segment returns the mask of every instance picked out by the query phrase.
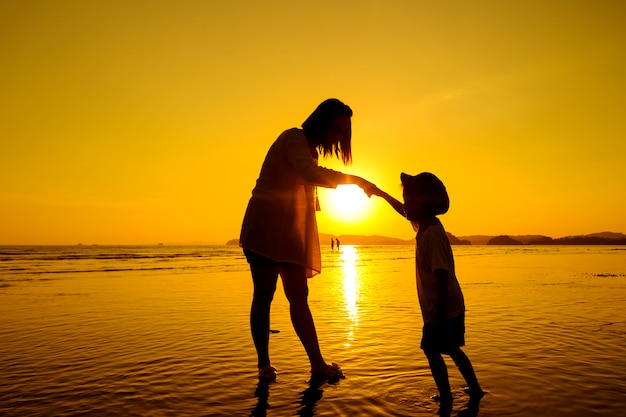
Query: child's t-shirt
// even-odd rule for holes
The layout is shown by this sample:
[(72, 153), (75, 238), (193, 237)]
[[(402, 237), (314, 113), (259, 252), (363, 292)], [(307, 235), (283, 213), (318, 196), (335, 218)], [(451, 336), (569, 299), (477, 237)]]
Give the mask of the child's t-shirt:
[(455, 274), (454, 261), (451, 246), (443, 226), (437, 218), (434, 223), (420, 228), (416, 238), (416, 280), (419, 300), (423, 318), (425, 323), (435, 322), (438, 300), (438, 279), (434, 273), (435, 269), (442, 269), (448, 271), (448, 286), (446, 306), (446, 318), (456, 317), (464, 313), (465, 309), (463, 295)]

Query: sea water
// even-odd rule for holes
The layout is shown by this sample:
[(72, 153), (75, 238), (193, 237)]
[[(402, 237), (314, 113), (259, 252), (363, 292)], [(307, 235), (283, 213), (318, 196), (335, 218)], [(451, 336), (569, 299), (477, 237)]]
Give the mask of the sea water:
[[(342, 246), (340, 251), (323, 248), (323, 272), (309, 281), (309, 301), (325, 360), (339, 363), (347, 376), (335, 384), (310, 385), (309, 363), (289, 319), (289, 308), (280, 284), (272, 306), (270, 352), (279, 377), (271, 384), (259, 384), (256, 374), (256, 355), (249, 331), (249, 311), (252, 289), (248, 267), (239, 248), (230, 246), (126, 246), (0, 247), (0, 416), (436, 416), (435, 388), (426, 360), (419, 348), (422, 324), (415, 284), (413, 246)], [(626, 249), (618, 246), (454, 246), (457, 273), (466, 300), (466, 352), (486, 393), (477, 412), (478, 416), (594, 416), (621, 415), (626, 406)], [(468, 411), (463, 379), (447, 358), (454, 399), (453, 416)]]

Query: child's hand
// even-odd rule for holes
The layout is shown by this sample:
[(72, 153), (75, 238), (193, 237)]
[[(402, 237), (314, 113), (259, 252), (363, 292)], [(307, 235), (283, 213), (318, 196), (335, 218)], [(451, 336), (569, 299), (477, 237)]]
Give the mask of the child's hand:
[(370, 196), (372, 195), (377, 196), (381, 196), (385, 194), (381, 189), (374, 185), (374, 186), (370, 191)]

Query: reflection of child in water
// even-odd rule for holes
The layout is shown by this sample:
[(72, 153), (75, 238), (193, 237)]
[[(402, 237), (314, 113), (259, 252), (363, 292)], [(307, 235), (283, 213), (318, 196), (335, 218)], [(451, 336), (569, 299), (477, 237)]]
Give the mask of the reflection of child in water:
[(436, 216), (447, 212), (449, 205), (448, 195), (444, 185), (435, 175), (425, 172), (414, 176), (401, 173), (404, 204), (380, 190), (373, 193), (382, 197), (397, 211), (411, 221), (417, 229), (416, 268), (418, 296), (424, 322), (421, 346), (428, 360), (439, 394), (442, 412), (451, 410), (452, 398), (447, 369), (442, 354), (447, 354), (452, 358), (468, 385), (467, 392), (476, 405), (484, 393), (479, 384), (470, 361), (461, 348), (464, 344), (464, 323), (465, 309), (463, 295), (455, 274), (453, 253), (443, 225)]

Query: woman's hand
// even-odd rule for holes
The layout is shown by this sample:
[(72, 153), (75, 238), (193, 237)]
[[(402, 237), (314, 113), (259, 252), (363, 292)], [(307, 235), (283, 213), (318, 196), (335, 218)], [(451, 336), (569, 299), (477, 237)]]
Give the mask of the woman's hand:
[(349, 184), (354, 184), (360, 187), (367, 195), (369, 198), (378, 188), (374, 184), (368, 181), (361, 177), (353, 175), (345, 174), (345, 176), (342, 183)]
[(345, 183), (349, 183), (358, 185), (367, 195), (369, 198), (373, 195), (379, 196), (389, 203), (394, 210), (404, 217), (406, 217), (404, 210), (404, 204), (398, 200), (392, 197), (387, 193), (380, 189), (374, 184), (364, 179), (364, 178), (352, 175), (346, 175), (345, 179)]
[(378, 187), (374, 184), (364, 179), (362, 179), (362, 183), (356, 184), (361, 188), (362, 188), (368, 197), (370, 197), (373, 195), (377, 195), (376, 193), (380, 191)]

